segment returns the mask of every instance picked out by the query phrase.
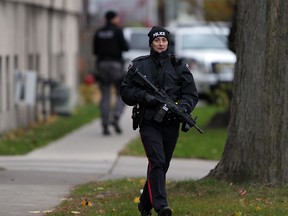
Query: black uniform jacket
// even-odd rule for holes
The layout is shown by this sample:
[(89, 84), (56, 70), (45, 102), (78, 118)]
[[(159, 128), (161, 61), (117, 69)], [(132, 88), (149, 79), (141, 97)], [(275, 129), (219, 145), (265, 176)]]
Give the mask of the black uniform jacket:
[[(144, 56), (139, 57), (133, 60), (121, 85), (120, 92), (122, 99), (126, 104), (132, 106), (138, 104), (145, 107), (144, 96), (146, 92), (153, 94), (146, 86), (141, 85), (134, 80), (134, 75), (136, 68), (150, 81), (157, 87), (163, 90), (176, 102), (189, 113), (194, 109), (198, 101), (198, 96), (197, 91), (192, 73), (182, 61), (176, 59), (175, 56), (170, 55), (166, 52), (158, 53), (151, 50), (150, 55)], [(151, 107), (146, 108), (151, 110)]]
[(109, 60), (122, 61), (122, 53), (123, 51), (127, 51), (129, 48), (128, 44), (124, 37), (123, 32), (123, 30), (115, 25), (110, 23), (109, 23), (104, 26), (95, 32), (93, 39), (93, 54), (97, 56), (99, 61), (104, 60)]

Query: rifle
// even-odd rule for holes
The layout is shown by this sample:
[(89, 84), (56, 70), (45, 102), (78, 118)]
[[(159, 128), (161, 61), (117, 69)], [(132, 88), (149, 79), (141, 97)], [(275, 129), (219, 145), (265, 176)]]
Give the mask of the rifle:
[(193, 119), (191, 115), (186, 112), (185, 110), (178, 106), (177, 105), (166, 93), (166, 92), (161, 89), (159, 89), (152, 84), (144, 75), (139, 72), (138, 67), (135, 71), (135, 74), (136, 82), (138, 81), (141, 85), (145, 85), (153, 91), (157, 100), (158, 101), (163, 104), (162, 109), (161, 108), (159, 112), (163, 112), (158, 116), (162, 116), (157, 119), (160, 123), (166, 111), (170, 110), (179, 117), (183, 121), (182, 126), (182, 131), (186, 132), (188, 131), (190, 127), (194, 127), (198, 132), (203, 133), (203, 130), (199, 128), (196, 124), (196, 122), (197, 116)]

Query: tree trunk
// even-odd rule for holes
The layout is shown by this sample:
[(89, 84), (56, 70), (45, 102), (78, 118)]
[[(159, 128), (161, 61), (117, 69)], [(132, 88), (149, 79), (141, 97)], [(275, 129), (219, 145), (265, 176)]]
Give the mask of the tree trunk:
[(237, 26), (237, 59), (236, 70), (234, 81), (233, 98), (231, 104), (231, 117), (228, 129), (228, 135), (224, 151), (221, 159), (217, 166), (209, 173), (207, 177), (240, 182), (256, 182), (264, 184), (279, 185), (288, 183), (288, 27), (288, 0), (263, 0), (259, 1), (243, 0), (238, 1)]

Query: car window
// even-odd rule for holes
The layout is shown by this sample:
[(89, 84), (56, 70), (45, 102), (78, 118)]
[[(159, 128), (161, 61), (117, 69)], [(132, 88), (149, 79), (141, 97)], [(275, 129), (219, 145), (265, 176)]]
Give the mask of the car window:
[(227, 35), (207, 34), (183, 34), (182, 37), (181, 41), (183, 41), (182, 45), (182, 49), (227, 49), (226, 36)]

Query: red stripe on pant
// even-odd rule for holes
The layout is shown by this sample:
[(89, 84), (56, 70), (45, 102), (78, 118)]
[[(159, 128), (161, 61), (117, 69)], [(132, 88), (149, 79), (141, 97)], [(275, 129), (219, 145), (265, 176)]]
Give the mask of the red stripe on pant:
[(155, 206), (153, 204), (152, 191), (150, 181), (150, 177), (149, 179), (151, 168), (151, 163), (150, 160), (148, 165), (149, 167), (149, 172), (147, 173), (149, 173), (147, 177), (148, 177), (147, 182), (148, 180), (148, 188), (150, 200), (152, 206)]

